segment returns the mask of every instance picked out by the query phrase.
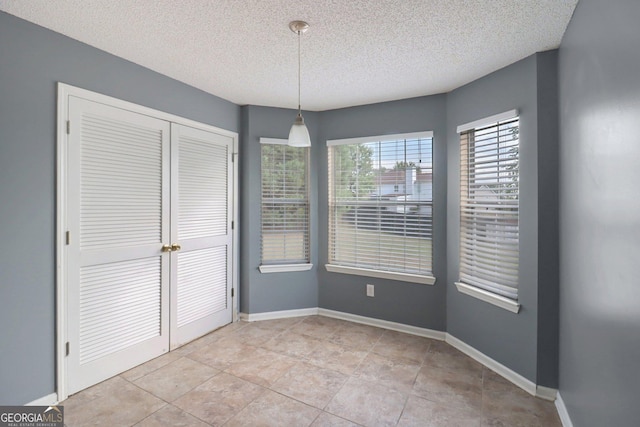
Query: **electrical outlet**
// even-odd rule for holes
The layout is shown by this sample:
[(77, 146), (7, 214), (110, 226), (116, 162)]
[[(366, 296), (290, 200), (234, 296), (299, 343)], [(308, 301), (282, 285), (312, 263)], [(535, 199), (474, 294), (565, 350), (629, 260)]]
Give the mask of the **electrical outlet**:
[(372, 284), (367, 284), (366, 287), (366, 295), (369, 297), (374, 297), (374, 285)]

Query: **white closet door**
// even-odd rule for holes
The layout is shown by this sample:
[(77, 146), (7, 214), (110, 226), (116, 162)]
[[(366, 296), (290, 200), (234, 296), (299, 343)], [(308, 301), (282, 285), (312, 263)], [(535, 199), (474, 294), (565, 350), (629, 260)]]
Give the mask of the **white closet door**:
[(232, 233), (231, 229), (232, 209), (232, 158), (233, 138), (176, 124), (171, 124), (172, 148), (172, 241), (181, 246), (180, 250), (172, 253), (171, 344), (172, 349), (192, 340), (232, 321), (232, 301), (231, 296), (232, 274)]
[(170, 242), (169, 199), (170, 123), (161, 120), (70, 96), (69, 105), (70, 130), (68, 151), (67, 222), (69, 231), (67, 247), (68, 301), (67, 335), (69, 342), (69, 354), (67, 360), (69, 395), (137, 365), (169, 350), (169, 277), (170, 255), (161, 251), (162, 244)]

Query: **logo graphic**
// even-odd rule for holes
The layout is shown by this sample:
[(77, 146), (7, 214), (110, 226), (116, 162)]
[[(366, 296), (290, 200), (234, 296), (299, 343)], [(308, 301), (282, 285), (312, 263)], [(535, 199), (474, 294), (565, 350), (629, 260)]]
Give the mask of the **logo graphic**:
[(0, 406), (0, 427), (64, 427), (64, 406)]

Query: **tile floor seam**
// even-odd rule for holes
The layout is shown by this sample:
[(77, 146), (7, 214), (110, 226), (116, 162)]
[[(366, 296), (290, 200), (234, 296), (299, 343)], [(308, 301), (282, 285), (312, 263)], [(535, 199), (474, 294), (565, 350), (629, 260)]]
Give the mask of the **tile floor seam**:
[(395, 425), (397, 426), (402, 418), (402, 416), (404, 413), (406, 409), (409, 399), (411, 395), (410, 394), (406, 394), (408, 395), (405, 395), (405, 399), (402, 410), (398, 416), (397, 421), (396, 419)]
[[(365, 390), (363, 396), (367, 396), (368, 384), (376, 386), (372, 396), (386, 396), (386, 391), (394, 391), (394, 409), (388, 416), (395, 416), (395, 421), (387, 417), (379, 418), (361, 417), (360, 421), (369, 419), (366, 424), (370, 426), (386, 422), (397, 426), (407, 416), (403, 422), (420, 419), (415, 417), (419, 414), (430, 414), (434, 416), (437, 410), (447, 418), (456, 413), (464, 407), (471, 411), (463, 414), (464, 419), (470, 415), (484, 426), (491, 422), (523, 422), (528, 426), (559, 425), (552, 408), (518, 392), (512, 384), (502, 384), (488, 376), (488, 369), (481, 365), (480, 375), (473, 374), (476, 370), (472, 359), (464, 358), (462, 353), (449, 352), (451, 346), (447, 343), (440, 353), (438, 345), (434, 347), (433, 339), (429, 339), (426, 346), (419, 341), (404, 339), (403, 335), (395, 336), (386, 330), (379, 331), (378, 327), (361, 328), (360, 324), (352, 322), (325, 322), (316, 320), (317, 316), (308, 316), (296, 323), (274, 323), (262, 328), (256, 326), (256, 330), (246, 331), (238, 337), (236, 333), (250, 326), (250, 322), (233, 328), (225, 333), (222, 328), (183, 346), (185, 353), (175, 360), (154, 369), (135, 379), (129, 379), (121, 375), (116, 376), (123, 380), (123, 384), (131, 384), (139, 392), (156, 399), (163, 405), (135, 422), (129, 421), (131, 426), (145, 425), (154, 422), (168, 422), (159, 418), (166, 415), (176, 416), (178, 412), (184, 416), (192, 417), (191, 422), (199, 421), (210, 427), (211, 423), (189, 411), (172, 403), (193, 392), (204, 384), (222, 373), (259, 388), (259, 392), (256, 396), (234, 409), (231, 416), (223, 424), (228, 424), (241, 413), (245, 414), (243, 419), (246, 423), (246, 409), (268, 393), (279, 396), (287, 402), (291, 401), (318, 412), (311, 420), (307, 417), (304, 422), (311, 425), (320, 420), (326, 422), (339, 422), (338, 419), (361, 425), (353, 418), (362, 408), (355, 412), (349, 408), (356, 402), (351, 396), (345, 400), (346, 394), (337, 401), (336, 396), (349, 392), (344, 388), (351, 384), (353, 388), (358, 383), (360, 388)], [(247, 343), (262, 335), (272, 335), (255, 348), (260, 348), (266, 352), (265, 356), (273, 357), (275, 361), (284, 359), (283, 370), (275, 369), (270, 373), (261, 374), (262, 370), (257, 369), (258, 375), (252, 379), (246, 379), (227, 371), (240, 360), (238, 359), (224, 369), (220, 369), (194, 359), (196, 352), (220, 342), (222, 339), (237, 337), (238, 342), (250, 347)], [(194, 366), (201, 365), (189, 378), (188, 387), (193, 381), (198, 382), (173, 399), (164, 398), (140, 386), (136, 382), (158, 371), (182, 359), (189, 361), (188, 366), (192, 362)], [(311, 368), (341, 375), (343, 381), (338, 388), (326, 388), (311, 396), (310, 402), (319, 402), (318, 405), (305, 402), (299, 397), (294, 397), (296, 388), (292, 388), (291, 396), (275, 389), (277, 383), (290, 373), (293, 380), (297, 377), (305, 379), (301, 365), (307, 365)], [(479, 384), (479, 408), (465, 402), (474, 395), (461, 399), (433, 399), (434, 393), (438, 393), (441, 381), (446, 380), (446, 376), (423, 377), (420, 385), (426, 390), (430, 390), (426, 398), (424, 392), (415, 389), (422, 369), (447, 374), (453, 374), (463, 380), (455, 386), (455, 377), (453, 385), (446, 385), (445, 393), (452, 393), (452, 396), (464, 396), (468, 377), (469, 384)], [(308, 351), (304, 351), (305, 341), (301, 341), (300, 346), (289, 347), (295, 351), (302, 347), (302, 355), (292, 355), (286, 352), (290, 350), (273, 351), (263, 346), (272, 339), (286, 340), (288, 334), (305, 337), (317, 343)], [(405, 365), (417, 367), (417, 373), (409, 383), (402, 380), (395, 386), (389, 386), (387, 380), (394, 384), (393, 379), (396, 375), (388, 376), (389, 372), (383, 366), (395, 366), (397, 361), (397, 366)], [(87, 402), (82, 395), (77, 408), (91, 408), (91, 402), (105, 398), (99, 393), (89, 393)], [(357, 342), (353, 347), (344, 344), (349, 338), (350, 329)], [(432, 354), (438, 354), (436, 366), (429, 366)], [(331, 348), (314, 358), (314, 353), (331, 344)], [(369, 359), (367, 379), (360, 376)], [(407, 360), (402, 359), (402, 354), (407, 348), (411, 350)], [(384, 347), (385, 341), (394, 349), (387, 351), (376, 346)], [(209, 377), (207, 372), (202, 366), (213, 369), (215, 373)], [(377, 338), (366, 342), (366, 337), (376, 333)], [(203, 381), (199, 380), (201, 371), (208, 377)], [(339, 360), (335, 358), (348, 353), (347, 358)], [(280, 389), (285, 390), (287, 380), (282, 382)], [(491, 393), (491, 408), (487, 407), (488, 398)], [(257, 405), (249, 412), (255, 417)], [(417, 354), (425, 355), (416, 363)], [(293, 374), (292, 372), (296, 367), (300, 368), (300, 372)], [(366, 346), (362, 344), (370, 344), (366, 350), (357, 349)], [(503, 396), (508, 398), (507, 403), (502, 403)], [(424, 349), (422, 353), (417, 353), (415, 349)], [(300, 327), (308, 318), (307, 326)], [(402, 374), (401, 378), (407, 379), (408, 375)], [(181, 376), (177, 375), (175, 380), (180, 381)], [(287, 368), (289, 361), (294, 364)], [(259, 381), (264, 376), (265, 382)], [(221, 334), (217, 337), (213, 337), (217, 333)], [(336, 338), (343, 334), (342, 339)], [(339, 402), (332, 406), (333, 401)], [(260, 404), (265, 405), (263, 399)], [(285, 324), (283, 329), (278, 328)], [(304, 333), (306, 330), (313, 333)], [(321, 331), (332, 332), (327, 334)], [(449, 358), (454, 361), (449, 363)], [(273, 349), (278, 345), (272, 345)], [(399, 372), (405, 372), (402, 368)], [(162, 411), (168, 411), (165, 415)], [(344, 414), (350, 414), (347, 418)], [(405, 371), (410, 373), (411, 369)], [(168, 395), (172, 394), (170, 389)], [(459, 365), (460, 369), (455, 368)]]
[(420, 368), (421, 370), (424, 366), (428, 357), (428, 355), (432, 345), (431, 339), (429, 339), (429, 343), (426, 349), (425, 350), (425, 354), (421, 362)]
[[(253, 383), (251, 384), (253, 384), (263, 388), (263, 389), (260, 394), (258, 394), (255, 398), (250, 401), (249, 401), (244, 405), (232, 416), (229, 419), (222, 423), (222, 427), (223, 426), (229, 423), (234, 417), (240, 413), (246, 408), (253, 402), (259, 398), (269, 389), (257, 384)], [(242, 381), (248, 381), (243, 379), (239, 378), (238, 379)], [(231, 375), (233, 374), (228, 374)], [(209, 424), (212, 425), (214, 424)]]
[[(457, 369), (453, 367), (437, 367), (437, 369), (445, 371), (451, 373), (456, 373), (454, 374), (460, 373), (461, 369), (462, 370), (466, 368), (457, 368)], [(482, 381), (482, 376), (480, 376), (481, 384), (483, 384)]]
[[(324, 407), (325, 409), (329, 403), (333, 398), (340, 390), (336, 391), (329, 399), (324, 405), (321, 409), (316, 406), (310, 405), (307, 403), (292, 396), (287, 395), (270, 387), (270, 390), (274, 391), (285, 396), (298, 401), (307, 405), (312, 406), (315, 408), (320, 409), (320, 411), (324, 411)], [(334, 372), (338, 374), (343, 375), (345, 375), (341, 373), (330, 369), (321, 368), (311, 365), (312, 366), (316, 369), (324, 369), (328, 371)], [(348, 379), (344, 381), (340, 387), (341, 390), (342, 388), (346, 383)], [(292, 370), (297, 365), (293, 365), (290, 370)], [(270, 386), (272, 386), (278, 382), (276, 381)], [(304, 362), (301, 361), (297, 363), (306, 363), (308, 362)], [(286, 373), (282, 376), (286, 375)]]
[[(344, 375), (347, 377), (343, 383), (340, 387), (327, 402), (322, 409), (322, 411), (329, 413), (326, 409), (334, 398), (335, 398), (335, 396), (339, 394), (341, 390), (345, 387), (349, 380), (352, 376), (348, 376)], [(335, 414), (331, 414), (337, 416), (339, 416)]]
[(311, 423), (308, 425), (311, 426), (323, 415), (324, 411), (321, 410)]
[(328, 410), (323, 410), (323, 412), (325, 412), (331, 415), (345, 419), (353, 423), (359, 424), (358, 423), (350, 419), (346, 418)]
[[(124, 373), (117, 375), (129, 382), (132, 383), (137, 380), (143, 378), (143, 377), (156, 371), (164, 366), (166, 365), (164, 365), (150, 371), (139, 377), (134, 379), (135, 380), (130, 380), (122, 375)], [(160, 357), (162, 357), (161, 355)], [(135, 369), (134, 367), (133, 369)]]
[[(215, 368), (211, 368), (216, 370), (217, 372), (213, 375), (207, 378), (203, 381), (173, 399), (173, 400), (169, 401), (157, 395), (151, 391), (143, 388), (136, 384), (135, 385), (139, 388), (170, 404), (177, 400), (183, 396), (193, 391), (198, 387), (221, 373), (222, 371)], [(208, 367), (210, 366), (197, 361), (193, 361), (194, 362)], [(193, 360), (185, 356), (180, 357), (191, 360)], [(179, 360), (181, 359), (177, 359), (177, 361)]]
[(209, 422), (208, 422), (197, 415), (191, 412), (184, 410), (178, 406), (172, 405), (172, 406), (189, 415), (197, 419), (205, 424), (209, 426), (213, 426), (215, 425)]
[[(289, 399), (294, 400), (289, 397), (281, 394), (272, 390), (265, 388), (265, 390), (258, 396), (238, 411), (230, 418), (222, 424), (223, 426), (228, 424), (235, 418), (239, 415), (248, 407), (254, 402), (261, 398), (263, 395), (269, 391), (273, 392), (285, 398), (285, 399)], [(315, 408), (309, 405), (307, 405), (302, 402), (298, 402), (310, 407), (312, 409), (317, 410), (317, 408)], [(315, 417), (314, 420), (309, 423), (308, 426), (312, 426), (310, 425), (315, 421)], [(320, 409), (319, 412), (318, 417), (322, 412)]]
[(394, 388), (390, 387), (387, 386), (375, 380), (369, 380), (365, 378), (359, 377), (354, 377), (364, 382), (368, 383), (372, 385), (376, 385), (389, 390), (394, 391), (406, 397), (410, 396), (412, 394), (409, 392), (404, 392)]
[[(431, 403), (447, 407), (453, 410), (457, 409), (457, 406), (454, 404), (449, 403), (451, 402), (441, 402), (430, 399), (430, 398), (414, 394), (411, 394), (410, 397), (415, 397), (413, 398), (422, 399), (431, 402)], [(478, 414), (481, 415), (482, 410), (478, 410)]]
[(140, 390), (145, 393), (147, 393), (153, 396), (158, 399), (162, 400), (166, 404), (170, 404), (172, 403), (163, 398), (159, 396), (158, 396), (150, 391), (145, 389), (134, 382), (130, 381), (125, 378), (122, 378), (119, 374), (119, 377), (130, 383), (132, 385)]
[(348, 377), (337, 392), (332, 397), (327, 403), (323, 409), (323, 412), (325, 412), (331, 415), (346, 419), (351, 422), (357, 424), (355, 421), (342, 417), (339, 415), (329, 411), (328, 408), (330, 404), (339, 393), (344, 389), (349, 381), (349, 379), (353, 377), (353, 375), (349, 375)]
[(350, 375), (350, 377), (353, 377), (358, 371), (364, 362), (371, 352), (369, 350), (364, 357), (363, 357)]
[(279, 391), (269, 388), (267, 389), (282, 396), (288, 399), (290, 399), (309, 407), (320, 411), (320, 413), (324, 412), (325, 411), (321, 408), (316, 407), (305, 402), (299, 399), (285, 394)]
[(142, 422), (156, 413), (167, 406), (169, 404), (165, 402), (165, 405), (164, 405), (155, 411), (151, 413), (145, 417), (141, 420), (131, 425), (131, 427), (134, 427), (142, 423)]

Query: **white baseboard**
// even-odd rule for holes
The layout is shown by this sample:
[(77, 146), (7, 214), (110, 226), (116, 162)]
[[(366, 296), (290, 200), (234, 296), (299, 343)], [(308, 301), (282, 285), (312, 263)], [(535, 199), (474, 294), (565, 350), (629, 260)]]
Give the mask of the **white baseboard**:
[(558, 390), (556, 389), (538, 385), (536, 387), (536, 397), (538, 397), (545, 400), (552, 401), (552, 402), (556, 400), (558, 392)]
[(561, 421), (563, 427), (573, 427), (573, 424), (571, 420), (564, 402), (561, 396), (560, 392), (558, 392), (557, 397), (555, 401), (555, 405)]
[(428, 329), (394, 322), (373, 318), (342, 312), (320, 308), (318, 310), (318, 314), (322, 316), (335, 318), (376, 327), (397, 331), (419, 336), (440, 340), (445, 340), (445, 332)]
[(301, 309), (256, 313), (240, 313), (240, 319), (248, 322), (306, 316), (317, 315), (350, 321), (356, 323), (368, 325), (415, 335), (440, 340), (445, 340), (445, 332), (388, 321), (348, 313), (320, 308), (307, 308)]
[(47, 406), (54, 405), (58, 403), (58, 400), (57, 393), (52, 393), (50, 394), (45, 396), (25, 404), (24, 406)]
[[(450, 334), (440, 331), (424, 328), (343, 312), (320, 308), (305, 308), (307, 309), (288, 310), (250, 314), (240, 312), (240, 319), (251, 322), (255, 321), (270, 320), (294, 317), (317, 315), (339, 319), (367, 325), (406, 333), (438, 340), (445, 341), (467, 355), (503, 377), (532, 395), (550, 401), (556, 400), (556, 406), (558, 406), (558, 394), (556, 389), (540, 386), (531, 381)], [(562, 422), (565, 427), (572, 425)], [(564, 410), (566, 415), (566, 407)]]
[(477, 361), (530, 394), (537, 397), (547, 400), (552, 401), (556, 399), (557, 390), (550, 388), (536, 385), (535, 383), (512, 370), (450, 334), (446, 333), (446, 342)]
[(272, 320), (279, 319), (305, 316), (316, 315), (318, 314), (318, 307), (313, 307), (315, 308), (310, 308), (278, 311), (257, 313), (240, 313), (240, 319), (242, 320), (251, 322), (256, 321)]

